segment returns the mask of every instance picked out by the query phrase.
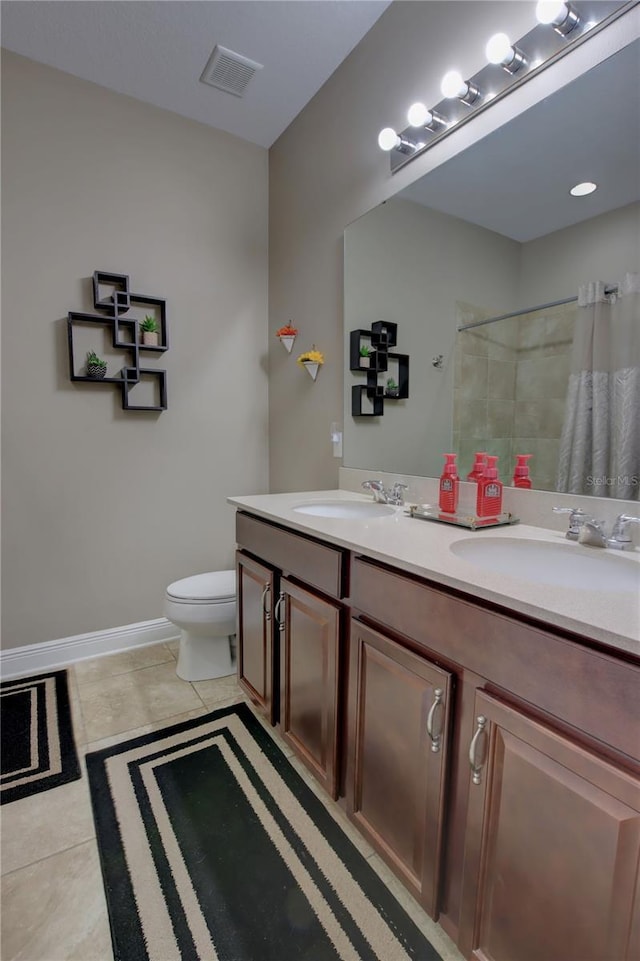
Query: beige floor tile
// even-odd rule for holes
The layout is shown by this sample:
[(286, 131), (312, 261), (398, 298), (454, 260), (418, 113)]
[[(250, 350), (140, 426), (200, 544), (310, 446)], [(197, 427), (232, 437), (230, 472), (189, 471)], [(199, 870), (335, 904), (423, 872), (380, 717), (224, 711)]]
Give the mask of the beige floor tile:
[(79, 694), (79, 688), (74, 666), (70, 666), (67, 671), (69, 696), (72, 718), (75, 742), (77, 747), (81, 747), (86, 742), (86, 735)]
[(180, 641), (181, 640), (177, 639), (173, 641), (167, 642), (167, 646), (171, 653), (173, 657), (177, 660), (179, 652), (180, 645)]
[(148, 724), (87, 743), (84, 747), (85, 753), (95, 752), (124, 742), (137, 737), (155, 732), (178, 723), (204, 716), (210, 712), (210, 708), (200, 703), (200, 707), (184, 713), (174, 715), (156, 722)]
[(95, 837), (95, 833), (86, 775), (80, 780), (3, 805), (0, 826), (2, 847), (1, 874), (6, 874)]
[(191, 684), (178, 678), (175, 671), (175, 662), (172, 657), (169, 662), (98, 681), (79, 684), (79, 692), (87, 741), (92, 742), (111, 735), (132, 730), (157, 721), (200, 708), (203, 704)]
[(80, 685), (130, 672), (135, 670), (173, 661), (173, 656), (167, 644), (162, 643), (148, 646), (135, 648), (115, 654), (84, 661), (77, 662), (74, 666), (75, 674)]
[(217, 704), (218, 702), (243, 694), (237, 682), (237, 676), (233, 674), (225, 677), (202, 681), (193, 681), (193, 686), (205, 704), (210, 705)]
[(443, 961), (465, 961), (453, 942), (439, 925), (430, 918), (402, 885), (393, 873), (376, 853), (369, 858), (369, 863), (420, 930), (440, 954)]
[(93, 841), (89, 841), (2, 877), (2, 907), (1, 956), (4, 961), (109, 961), (113, 957), (97, 849)]

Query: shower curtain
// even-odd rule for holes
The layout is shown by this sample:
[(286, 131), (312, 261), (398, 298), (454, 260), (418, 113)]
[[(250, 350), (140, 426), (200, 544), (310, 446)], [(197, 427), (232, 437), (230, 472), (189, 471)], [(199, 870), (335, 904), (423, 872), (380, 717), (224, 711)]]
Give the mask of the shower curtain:
[(616, 293), (606, 294), (606, 284), (600, 281), (580, 287), (564, 423), (560, 444), (557, 491), (640, 500), (640, 274), (628, 273), (619, 284)]

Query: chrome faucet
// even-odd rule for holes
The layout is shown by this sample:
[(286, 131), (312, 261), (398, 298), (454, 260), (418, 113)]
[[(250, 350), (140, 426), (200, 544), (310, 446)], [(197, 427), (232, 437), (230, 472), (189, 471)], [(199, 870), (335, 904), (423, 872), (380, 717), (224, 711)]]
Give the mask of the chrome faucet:
[(579, 508), (559, 507), (553, 507), (553, 512), (570, 514), (569, 523), (569, 528), (565, 535), (567, 539), (578, 541), (580, 530), (585, 521), (590, 518), (586, 513)]
[(586, 545), (619, 550), (634, 550), (634, 545), (629, 532), (630, 523), (640, 523), (640, 518), (623, 513), (619, 515), (613, 525), (610, 536), (606, 534), (604, 522), (596, 519), (579, 509), (554, 507), (554, 512), (570, 514), (569, 523), (569, 529), (565, 536), (570, 539)]
[(631, 523), (640, 523), (640, 518), (623, 513), (617, 517), (613, 526), (611, 534), (606, 540), (607, 548), (619, 550), (631, 550), (635, 548), (629, 533), (629, 527)]
[(365, 489), (371, 491), (376, 502), (396, 506), (400, 506), (404, 504), (404, 496), (403, 492), (407, 489), (407, 485), (400, 483), (395, 483), (390, 490), (385, 488), (383, 483), (379, 480), (372, 479), (363, 482), (361, 486)]

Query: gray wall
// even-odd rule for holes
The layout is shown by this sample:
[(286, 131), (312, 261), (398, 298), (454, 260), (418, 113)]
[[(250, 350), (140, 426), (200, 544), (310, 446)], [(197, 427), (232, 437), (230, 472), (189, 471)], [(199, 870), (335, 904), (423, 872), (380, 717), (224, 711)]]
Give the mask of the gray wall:
[[(350, 329), (369, 329), (373, 320), (386, 319), (398, 322), (398, 342), (393, 352), (409, 354), (409, 398), (405, 401), (385, 402), (383, 418), (351, 418), (351, 386), (365, 383), (364, 375), (350, 372), (346, 378), (344, 425), (344, 466), (436, 477), (442, 468), (442, 453), (451, 448), (453, 423), (454, 352), (458, 317), (457, 302), (475, 303), (495, 315), (509, 309), (516, 297), (520, 255), (520, 244), (493, 232), (404, 199), (392, 199), (356, 221), (345, 230), (345, 280), (344, 289), (345, 349), (348, 358)], [(444, 357), (442, 369), (434, 368), (432, 358), (440, 353)]]
[(609, 212), (522, 245), (520, 276), (520, 300), (522, 307), (576, 295), (578, 286), (595, 280), (603, 280), (614, 284), (624, 273), (640, 271), (640, 203), (635, 203)]
[[(267, 489), (267, 151), (238, 139), (2, 51), (3, 550), (3, 647), (8, 648), (161, 617), (164, 589), (171, 580), (200, 571), (233, 566), (234, 512), (225, 502), (226, 495)], [(170, 351), (148, 363), (168, 370), (168, 410), (160, 414), (123, 413), (115, 388), (69, 383), (67, 365), (65, 319), (68, 310), (92, 310), (88, 280), (95, 269), (129, 273), (132, 289), (167, 299)]]

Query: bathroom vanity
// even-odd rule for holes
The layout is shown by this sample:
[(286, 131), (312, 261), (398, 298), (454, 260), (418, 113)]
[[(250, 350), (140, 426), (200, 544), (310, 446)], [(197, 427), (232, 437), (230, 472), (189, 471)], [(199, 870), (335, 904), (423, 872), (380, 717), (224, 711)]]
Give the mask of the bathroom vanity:
[[(439, 921), (466, 957), (496, 961), (622, 961), (640, 956), (640, 907), (638, 897), (640, 850), (640, 605), (636, 590), (616, 586), (606, 591), (550, 584), (498, 573), (470, 563), (458, 550), (461, 540), (495, 538), (495, 531), (470, 532), (408, 518), (402, 508), (364, 518), (331, 516), (331, 503), (365, 502), (358, 494), (326, 492), (230, 498), (237, 508), (238, 666), (240, 684), (262, 712), (429, 914)], [(522, 525), (500, 530), (500, 538), (566, 551), (566, 568), (588, 552), (556, 533)], [(640, 574), (640, 553), (612, 560), (626, 576)], [(300, 513), (300, 507), (316, 501), (328, 505), (326, 516)]]

